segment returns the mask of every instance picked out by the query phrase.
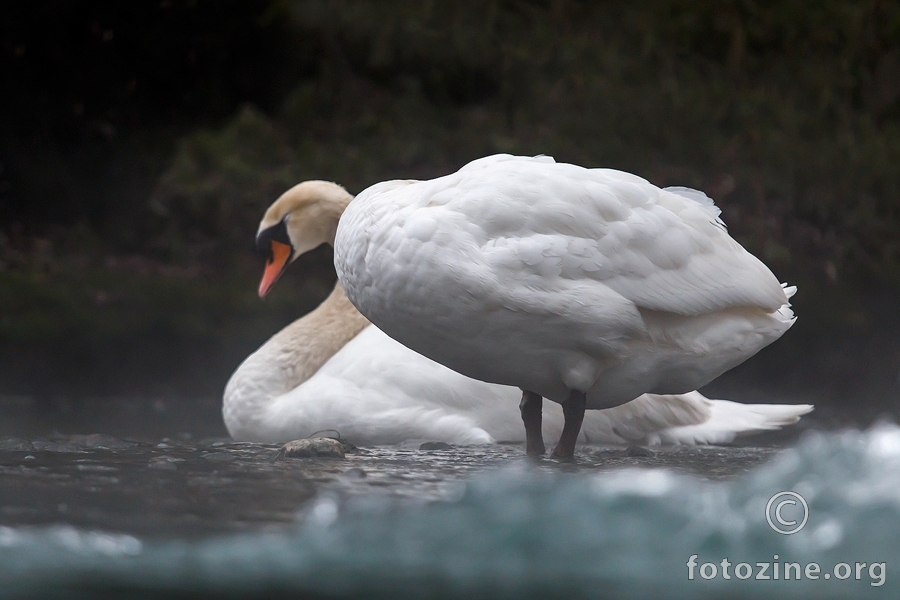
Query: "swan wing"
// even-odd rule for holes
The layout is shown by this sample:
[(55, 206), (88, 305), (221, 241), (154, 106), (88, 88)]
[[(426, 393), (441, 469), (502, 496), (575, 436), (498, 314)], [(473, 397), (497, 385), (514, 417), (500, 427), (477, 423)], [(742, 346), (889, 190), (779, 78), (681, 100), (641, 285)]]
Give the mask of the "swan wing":
[(609, 169), (590, 169), (554, 162), (548, 157), (525, 158), (497, 156), (476, 161), (454, 174), (404, 189), (420, 195), (403, 220), (402, 235), (422, 241), (425, 252), (434, 252), (452, 237), (457, 246), (471, 251), (453, 266), (463, 275), (468, 260), (474, 293), (480, 292), (478, 284), (493, 275), (502, 290), (511, 291), (505, 302), (518, 307), (517, 292), (546, 289), (565, 293), (566, 282), (588, 282), (608, 289), (595, 293), (603, 299), (612, 291), (639, 308), (693, 316), (735, 306), (754, 306), (773, 312), (788, 302), (782, 286), (766, 266), (732, 239), (718, 216), (719, 210), (705, 194), (688, 188), (660, 189), (637, 176)]
[[(693, 316), (733, 306), (756, 306), (773, 312), (788, 302), (786, 294), (770, 270), (729, 236), (714, 204), (705, 194), (686, 188), (663, 190), (634, 175), (610, 169), (590, 169), (554, 162), (549, 157), (525, 158), (502, 155), (477, 160), (455, 173), (431, 181), (382, 183), (365, 190), (350, 206), (373, 203), (375, 208), (365, 214), (374, 244), (393, 250), (393, 256), (405, 259), (386, 275), (401, 276), (400, 270), (428, 263), (430, 257), (452, 262), (453, 270), (474, 295), (499, 287), (511, 293), (504, 303), (516, 306), (534, 290), (565, 290), (565, 282), (590, 282), (604, 287), (640, 308)], [(379, 227), (379, 221), (390, 221), (391, 228)], [(347, 220), (355, 220), (352, 209)]]

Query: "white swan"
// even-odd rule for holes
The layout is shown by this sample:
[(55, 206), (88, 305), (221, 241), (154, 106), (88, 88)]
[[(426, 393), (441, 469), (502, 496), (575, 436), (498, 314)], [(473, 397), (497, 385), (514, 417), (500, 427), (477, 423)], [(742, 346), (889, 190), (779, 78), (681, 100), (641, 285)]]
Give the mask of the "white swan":
[(474, 161), (453, 174), (429, 181), (394, 181), (377, 184), (363, 191), (346, 209), (335, 234), (335, 263), (340, 281), (353, 304), (380, 329), (405, 345), (461, 373), (480, 380), (521, 387), (528, 453), (543, 453), (540, 421), (542, 396), (562, 404), (566, 423), (554, 456), (572, 457), (586, 408), (601, 409), (622, 404), (646, 392), (681, 393), (702, 386), (781, 336), (795, 321), (788, 299), (796, 289), (783, 287), (767, 267), (730, 237), (713, 202), (700, 192), (685, 189), (663, 190), (634, 175), (607, 169), (587, 169), (541, 157), (529, 158), (498, 155)]
[[(486, 383), (465, 377), (406, 348), (370, 324), (350, 303), (339, 284), (319, 307), (279, 332), (242, 363), (228, 382), (224, 395), (223, 416), (230, 434), (239, 441), (280, 442), (306, 437), (318, 430), (334, 429), (358, 444), (390, 444), (413, 440), (435, 440), (461, 444), (524, 440), (524, 432), (513, 409), (521, 394), (516, 388)], [(579, 441), (597, 443), (688, 444), (729, 442), (737, 435), (773, 429), (796, 422), (812, 406), (747, 405), (721, 400), (709, 400), (698, 392), (672, 396), (645, 395), (624, 405), (587, 414)], [(258, 239), (261, 249), (270, 255), (259, 293), (264, 294), (293, 259), (322, 242), (332, 242), (339, 217), (352, 197), (338, 185), (324, 182), (304, 182), (285, 193), (267, 212), (261, 224)], [(563, 425), (559, 411), (547, 411), (542, 422), (546, 435), (560, 435)]]

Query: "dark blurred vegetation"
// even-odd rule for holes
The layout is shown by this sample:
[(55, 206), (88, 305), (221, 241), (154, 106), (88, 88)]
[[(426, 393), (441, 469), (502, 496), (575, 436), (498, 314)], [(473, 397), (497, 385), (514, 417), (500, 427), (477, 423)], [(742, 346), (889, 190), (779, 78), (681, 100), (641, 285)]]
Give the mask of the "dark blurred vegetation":
[[(0, 315), (2, 384), (34, 389), (33, 365), (49, 360), (49, 379), (71, 384), (71, 373), (101, 373), (105, 364), (139, 364), (144, 339), (155, 358), (147, 372), (128, 378), (110, 374), (96, 390), (119, 393), (145, 378), (185, 376), (182, 388), (216, 392), (238, 360), (269, 334), (316, 303), (333, 279), (325, 250), (309, 260), (263, 304), (253, 297), (260, 264), (251, 251), (256, 225), (265, 207), (290, 185), (308, 178), (333, 179), (355, 193), (382, 179), (438, 176), (489, 153), (549, 154), (565, 162), (625, 169), (661, 185), (686, 185), (705, 190), (718, 202), (733, 235), (785, 279), (801, 286), (796, 308), (802, 319), (791, 335), (804, 347), (837, 345), (830, 360), (852, 375), (871, 365), (865, 335), (886, 331), (878, 307), (890, 306), (900, 281), (900, 3), (885, 1), (792, 0), (484, 1), (171, 1), (156, 2), (68, 2), (4, 4), (2, 14), (2, 143), (0, 165)], [(876, 351), (880, 362), (900, 369), (897, 343)], [(783, 353), (761, 362), (785, 378), (791, 369)], [(841, 388), (851, 392), (861, 384), (849, 375)], [(840, 345), (848, 335), (858, 335), (855, 349)], [(205, 364), (203, 378), (190, 373)]]

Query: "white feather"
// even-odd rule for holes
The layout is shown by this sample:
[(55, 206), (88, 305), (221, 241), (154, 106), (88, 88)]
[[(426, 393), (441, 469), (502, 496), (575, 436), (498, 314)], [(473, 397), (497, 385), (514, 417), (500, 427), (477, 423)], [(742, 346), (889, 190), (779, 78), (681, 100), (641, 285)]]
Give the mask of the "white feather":
[(590, 169), (554, 162), (548, 157), (527, 158), (498, 155), (477, 160), (454, 173), (431, 181), (381, 183), (362, 192), (349, 205), (337, 228), (334, 262), (351, 302), (391, 337), (450, 368), (480, 380), (520, 387), (562, 403), (573, 389), (587, 392), (588, 408), (604, 408), (622, 404), (646, 392), (683, 393), (700, 387), (778, 338), (794, 322), (785, 290), (770, 270), (729, 236), (710, 204), (693, 193), (665, 191), (634, 175), (607, 169)]

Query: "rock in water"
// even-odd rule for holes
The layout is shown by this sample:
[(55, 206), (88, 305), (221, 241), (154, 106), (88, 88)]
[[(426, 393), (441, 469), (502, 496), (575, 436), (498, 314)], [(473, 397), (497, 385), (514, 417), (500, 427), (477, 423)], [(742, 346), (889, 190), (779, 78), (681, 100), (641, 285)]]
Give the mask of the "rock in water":
[(420, 451), (437, 450), (444, 450), (451, 449), (454, 447), (446, 442), (439, 441), (435, 442), (426, 442), (421, 444), (419, 448)]
[(286, 443), (279, 451), (275, 459), (284, 458), (302, 458), (321, 457), (344, 458), (346, 452), (355, 450), (355, 447), (340, 440), (332, 438), (323, 437), (323, 438), (306, 439), (296, 440)]
[(627, 448), (625, 453), (627, 457), (638, 457), (649, 458), (654, 456), (656, 454), (648, 448), (641, 446), (636, 445), (632, 445)]

